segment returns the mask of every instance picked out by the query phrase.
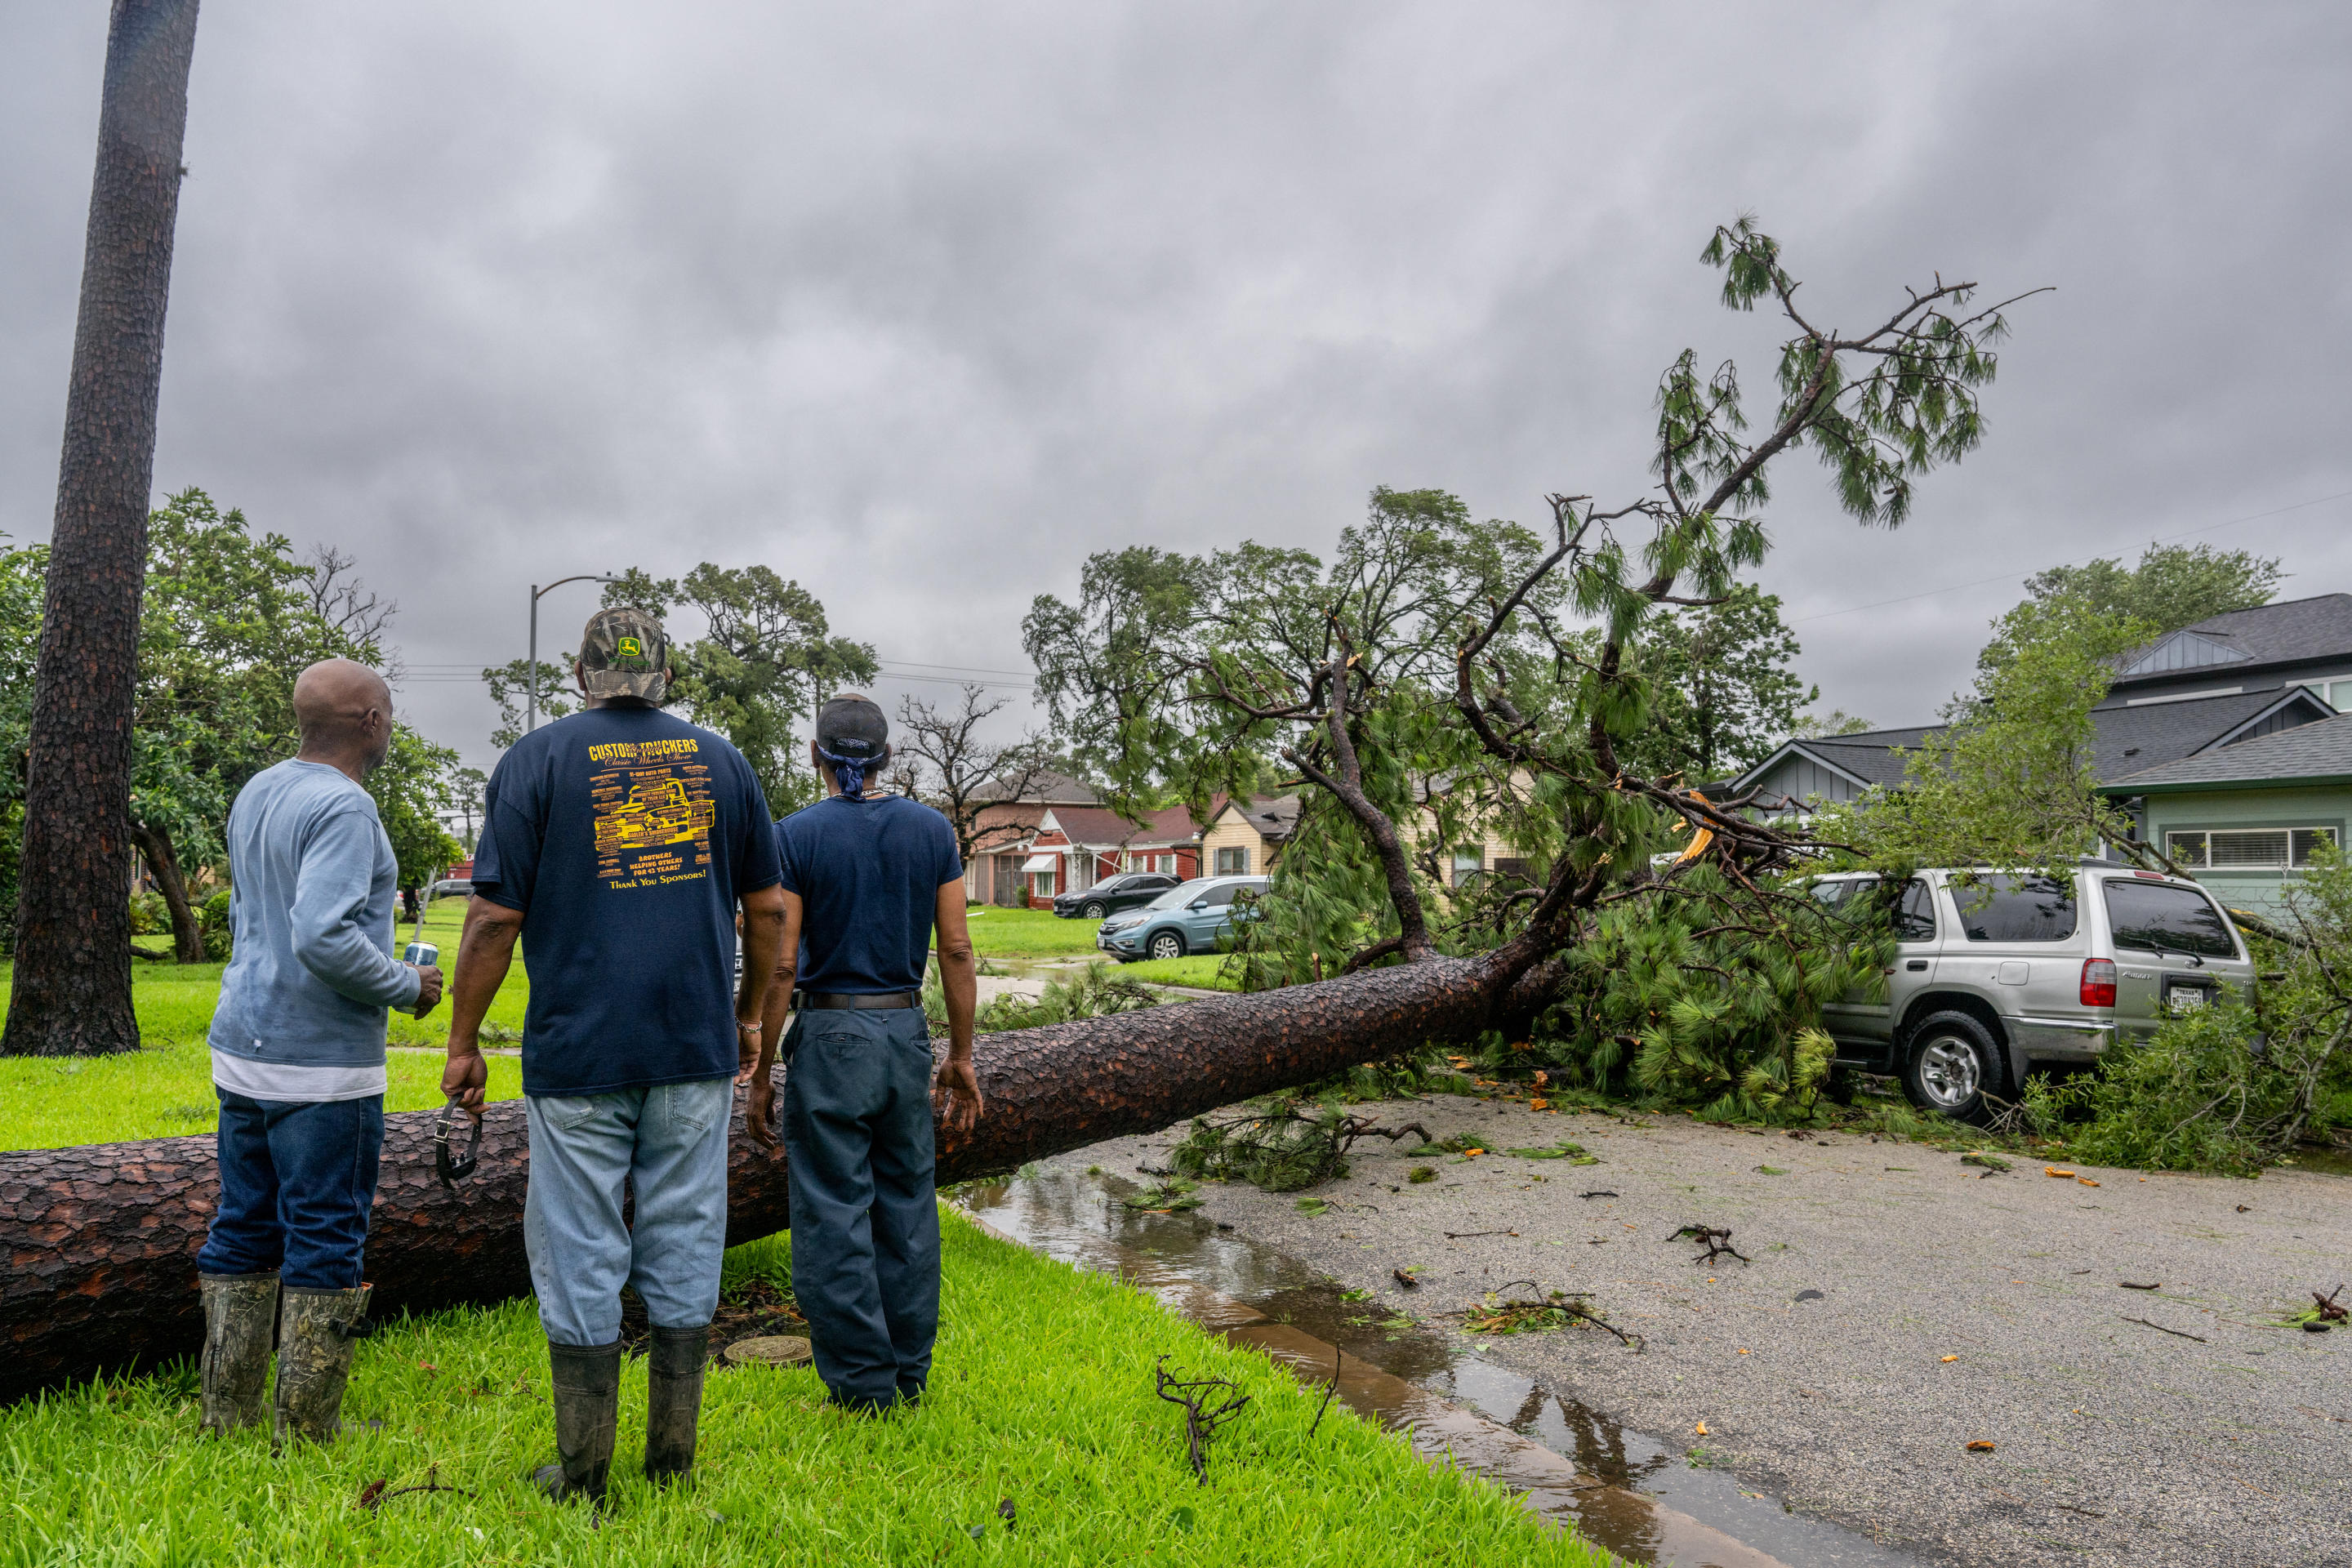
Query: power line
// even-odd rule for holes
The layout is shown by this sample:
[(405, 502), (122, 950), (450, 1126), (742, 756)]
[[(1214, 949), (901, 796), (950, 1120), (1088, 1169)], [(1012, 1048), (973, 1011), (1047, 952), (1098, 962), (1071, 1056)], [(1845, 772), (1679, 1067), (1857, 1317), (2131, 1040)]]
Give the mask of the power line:
[[(1969, 588), (2012, 580), (2053, 568), (2052, 563), (2044, 563), (1964, 583), (1948, 584), (1916, 594), (1791, 618), (1787, 624), (1790, 626), (1903, 604)], [(2352, 497), (2351, 489), (2270, 510), (2154, 539), (2151, 543), (2166, 543), (2288, 513)], [(2058, 565), (2079, 565), (2099, 557), (2093, 554), (2053, 564)]]

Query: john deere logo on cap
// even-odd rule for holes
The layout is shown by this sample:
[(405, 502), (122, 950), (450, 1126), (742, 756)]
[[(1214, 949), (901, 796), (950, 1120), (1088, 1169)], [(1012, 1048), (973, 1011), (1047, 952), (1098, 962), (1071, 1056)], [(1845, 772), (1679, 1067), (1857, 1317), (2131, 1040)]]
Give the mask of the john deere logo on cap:
[(619, 637), (617, 643), (617, 653), (624, 657), (642, 658), (644, 654), (643, 645), (637, 637), (625, 634)]

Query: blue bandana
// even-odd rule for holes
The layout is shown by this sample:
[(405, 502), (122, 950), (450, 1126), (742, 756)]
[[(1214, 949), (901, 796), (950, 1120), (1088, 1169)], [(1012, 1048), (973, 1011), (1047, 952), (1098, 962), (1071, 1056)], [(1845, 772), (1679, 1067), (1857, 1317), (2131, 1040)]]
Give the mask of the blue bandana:
[(866, 771), (876, 764), (879, 759), (868, 757), (852, 757), (825, 750), (819, 746), (817, 754), (835, 766), (836, 778), (843, 795), (854, 797), (862, 796), (866, 787)]

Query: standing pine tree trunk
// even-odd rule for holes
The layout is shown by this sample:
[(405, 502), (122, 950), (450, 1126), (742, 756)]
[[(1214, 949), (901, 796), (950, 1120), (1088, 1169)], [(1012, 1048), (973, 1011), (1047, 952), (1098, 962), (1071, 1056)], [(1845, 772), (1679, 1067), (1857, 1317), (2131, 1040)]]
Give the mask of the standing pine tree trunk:
[(131, 719), (161, 365), (197, 0), (114, 0), (109, 34), (98, 146), (32, 714), (14, 984), (0, 1055), (89, 1055), (138, 1048), (130, 984), (128, 897), (132, 859), (129, 816)]
[(146, 860), (167, 908), (173, 926), (175, 963), (185, 964), (204, 963), (205, 956), (200, 924), (187, 894), (185, 879), (167, 829), (132, 817), (130, 824), (132, 839)]

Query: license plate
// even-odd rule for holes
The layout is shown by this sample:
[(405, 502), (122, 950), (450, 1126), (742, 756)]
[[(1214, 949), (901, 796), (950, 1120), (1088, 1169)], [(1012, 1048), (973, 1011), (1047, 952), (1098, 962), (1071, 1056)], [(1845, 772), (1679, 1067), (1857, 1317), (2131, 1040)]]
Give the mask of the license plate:
[(2201, 984), (2168, 984), (2164, 998), (2168, 1012), (2182, 1014), (2204, 1009), (2212, 1000), (2211, 986)]

